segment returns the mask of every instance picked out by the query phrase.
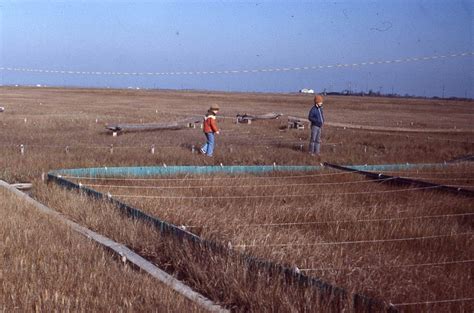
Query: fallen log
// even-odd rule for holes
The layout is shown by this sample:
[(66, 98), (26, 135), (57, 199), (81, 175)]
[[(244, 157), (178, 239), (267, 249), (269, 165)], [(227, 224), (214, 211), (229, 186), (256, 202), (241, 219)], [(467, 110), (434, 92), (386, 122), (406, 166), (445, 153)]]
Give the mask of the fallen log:
[(277, 119), (284, 114), (280, 113), (270, 112), (272, 113), (268, 113), (259, 115), (254, 115), (243, 113), (245, 114), (238, 114), (236, 115), (237, 119), (238, 122), (243, 123), (248, 123), (248, 121), (263, 120)]
[[(426, 128), (413, 128), (391, 127), (363, 125), (347, 123), (325, 122), (325, 126), (336, 127), (347, 129), (353, 129), (373, 131), (389, 132), (412, 133), (473, 133), (474, 129), (452, 129), (444, 128), (440, 129)], [(288, 123), (309, 123), (309, 120), (306, 118), (292, 116), (288, 116)]]
[(294, 122), (309, 123), (309, 120), (305, 118), (292, 116), (287, 116), (288, 120), (288, 122)]
[(177, 130), (186, 128), (197, 123), (201, 123), (204, 119), (201, 117), (192, 117), (180, 121), (165, 123), (152, 123), (130, 124), (114, 124), (106, 125), (107, 129), (114, 132), (123, 132), (144, 131), (167, 130)]

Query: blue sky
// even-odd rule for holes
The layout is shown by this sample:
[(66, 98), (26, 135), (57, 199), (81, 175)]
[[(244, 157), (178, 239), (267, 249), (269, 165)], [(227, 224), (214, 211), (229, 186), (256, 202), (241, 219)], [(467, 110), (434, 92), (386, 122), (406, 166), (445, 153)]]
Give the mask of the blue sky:
[[(407, 0), (347, 1), (154, 1), (0, 1), (0, 67), (83, 71), (140, 72), (212, 71), (329, 65), (447, 54), (473, 51), (473, 2), (457, 0), (435, 1)], [(126, 87), (130, 86), (181, 89), (199, 89), (235, 91), (292, 92), (304, 87), (318, 90), (367, 90), (431, 96), (446, 96), (474, 97), (473, 71), (473, 55), (439, 60), (346, 68), (282, 72), (278, 73), (252, 73), (201, 75), (134, 76), (76, 75), (24, 72), (0, 71), (0, 84), (30, 84), (111, 87)]]

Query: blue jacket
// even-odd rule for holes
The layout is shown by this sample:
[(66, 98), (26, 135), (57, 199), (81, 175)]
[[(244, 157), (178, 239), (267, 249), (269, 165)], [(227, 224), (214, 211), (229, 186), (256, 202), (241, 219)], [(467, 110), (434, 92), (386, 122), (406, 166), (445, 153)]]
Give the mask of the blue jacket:
[(311, 124), (311, 126), (316, 125), (314, 126), (322, 127), (324, 123), (324, 119), (323, 108), (318, 106), (314, 105), (310, 111), (309, 114), (308, 119), (310, 120)]

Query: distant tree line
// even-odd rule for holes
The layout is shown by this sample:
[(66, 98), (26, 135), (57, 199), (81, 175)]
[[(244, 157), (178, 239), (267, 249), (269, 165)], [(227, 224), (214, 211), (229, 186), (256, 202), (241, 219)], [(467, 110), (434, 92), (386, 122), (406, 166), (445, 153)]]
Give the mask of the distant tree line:
[(373, 97), (403, 98), (424, 99), (441, 99), (446, 100), (469, 101), (473, 101), (474, 99), (470, 98), (462, 97), (445, 97), (431, 96), (433, 97), (421, 96), (411, 95), (407, 93), (403, 95), (395, 93), (383, 93), (380, 91), (374, 91), (370, 89), (366, 92), (362, 91), (356, 92), (346, 89), (339, 92), (335, 91), (328, 92), (325, 90), (320, 94), (326, 95), (349, 96)]

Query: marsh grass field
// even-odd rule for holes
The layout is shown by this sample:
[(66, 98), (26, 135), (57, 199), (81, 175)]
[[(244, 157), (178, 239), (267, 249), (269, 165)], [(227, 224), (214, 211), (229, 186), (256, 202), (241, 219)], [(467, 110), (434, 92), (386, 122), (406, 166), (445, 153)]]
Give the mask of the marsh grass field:
[[(276, 112), (305, 118), (312, 104), (312, 96), (295, 94), (259, 94), (161, 91), (34, 88), (3, 88), (0, 96), (0, 102), (6, 109), (0, 116), (0, 179), (10, 182), (33, 182), (32, 196), (76, 222), (126, 245), (211, 299), (236, 312), (314, 312), (355, 311), (351, 303), (334, 304), (320, 297), (317, 291), (298, 287), (275, 274), (249, 270), (246, 264), (231, 255), (219, 255), (161, 234), (144, 223), (128, 219), (108, 204), (42, 181), (42, 173), (63, 168), (168, 165), (317, 165), (321, 161), (307, 154), (308, 130), (287, 129), (286, 119), (235, 124), (237, 113), (258, 114)], [(205, 239), (216, 241), (234, 250), (279, 263), (346, 290), (373, 298), (407, 312), (470, 312), (474, 309), (473, 248), (474, 206), (472, 199), (431, 190), (383, 184), (356, 174), (328, 170), (305, 173), (276, 173), (262, 175), (184, 175), (140, 179), (70, 179), (116, 198), (161, 219), (183, 227)], [(7, 312), (14, 310), (131, 311), (200, 311), (196, 306), (145, 275), (122, 264), (109, 253), (41, 215), (2, 191), (2, 269), (0, 278), (2, 285), (0, 310)], [(323, 131), (322, 161), (339, 164), (439, 163), (473, 154), (474, 108), (469, 101), (332, 96), (324, 101), (327, 125)], [(200, 127), (170, 131), (124, 133), (114, 137), (105, 129), (104, 124), (125, 123), (169, 122), (204, 113), (211, 104), (220, 104), (218, 122), (221, 129), (213, 159), (194, 153), (204, 140)], [(455, 162), (443, 167), (385, 173), (390, 175), (414, 178), (473, 190), (474, 166), (468, 162)], [(396, 132), (392, 128), (413, 130)]]

